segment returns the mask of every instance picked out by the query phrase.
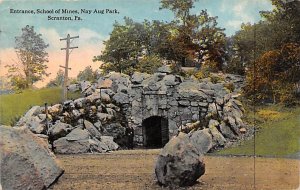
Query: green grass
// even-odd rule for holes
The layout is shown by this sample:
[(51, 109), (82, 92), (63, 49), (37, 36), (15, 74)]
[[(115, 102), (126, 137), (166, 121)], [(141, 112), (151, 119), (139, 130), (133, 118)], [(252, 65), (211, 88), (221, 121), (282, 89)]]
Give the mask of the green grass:
[[(35, 105), (39, 105), (41, 106), (45, 104), (45, 103), (52, 104), (58, 103), (62, 102), (62, 89), (60, 88), (43, 88), (45, 89), (33, 90), (25, 90), (21, 93), (16, 94), (0, 95), (0, 124), (11, 125), (12, 122), (16, 120), (25, 113), (29, 109), (33, 106)], [(71, 93), (73, 94), (68, 94), (68, 98), (72, 99), (73, 98), (79, 97), (79, 93)]]
[[(277, 106), (272, 106), (260, 108), (256, 113), (255, 119), (258, 123), (259, 128), (256, 134), (255, 145), (256, 155), (263, 156), (267, 156), (280, 157), (284, 156), (293, 155), (300, 152), (300, 107), (292, 108), (285, 108), (281, 106), (275, 105)], [(254, 139), (246, 141), (239, 146), (222, 150), (215, 154), (224, 155), (254, 155)], [(248, 114), (248, 119), (252, 116)]]

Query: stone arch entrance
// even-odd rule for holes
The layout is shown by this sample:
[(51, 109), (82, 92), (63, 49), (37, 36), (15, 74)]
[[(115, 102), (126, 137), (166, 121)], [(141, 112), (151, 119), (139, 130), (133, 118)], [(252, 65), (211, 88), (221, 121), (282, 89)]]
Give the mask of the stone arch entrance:
[(169, 136), (168, 121), (166, 118), (159, 116), (153, 116), (143, 120), (142, 124), (143, 132), (144, 146), (148, 148), (160, 148), (164, 146), (169, 140)]

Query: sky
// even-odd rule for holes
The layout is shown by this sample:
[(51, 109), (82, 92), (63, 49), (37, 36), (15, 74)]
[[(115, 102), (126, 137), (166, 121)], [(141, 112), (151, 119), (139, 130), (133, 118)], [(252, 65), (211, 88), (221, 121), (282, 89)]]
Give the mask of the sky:
[[(9, 65), (18, 62), (16, 54), (14, 50), (15, 42), (15, 36), (21, 36), (21, 29), (27, 25), (34, 26), (35, 31), (41, 35), (44, 40), (50, 46), (46, 49), (49, 55), (48, 72), (50, 76), (35, 84), (38, 87), (42, 87), (51, 79), (55, 77), (60, 65), (65, 65), (65, 52), (59, 49), (66, 46), (65, 42), (58, 39), (65, 38), (69, 33), (72, 37), (79, 35), (79, 38), (72, 41), (72, 46), (80, 47), (71, 51), (69, 65), (72, 69), (69, 72), (69, 77), (74, 77), (87, 66), (92, 66), (93, 70), (99, 68), (100, 62), (92, 62), (93, 56), (100, 55), (102, 50), (104, 49), (103, 40), (108, 39), (113, 27), (115, 21), (122, 23), (124, 17), (129, 17), (138, 22), (144, 21), (144, 19), (151, 20), (169, 21), (173, 19), (173, 15), (171, 11), (165, 9), (159, 10), (160, 4), (160, 0), (0, 0), (0, 76), (5, 76), (7, 72), (5, 65)], [(219, 26), (225, 28), (225, 32), (228, 36), (232, 35), (240, 29), (241, 23), (254, 23), (260, 20), (259, 10), (271, 10), (272, 6), (269, 0), (199, 0), (192, 11), (194, 13), (199, 13), (205, 8), (211, 16), (218, 16), (218, 20)], [(74, 20), (68, 21), (48, 20), (48, 16), (71, 16)], [(33, 10), (34, 14), (11, 13), (11, 9), (18, 10)], [(82, 9), (94, 11), (96, 8), (100, 13), (81, 13)], [(62, 14), (63, 9), (70, 11), (78, 10), (78, 13)], [(37, 9), (51, 11), (44, 14), (38, 13)], [(82, 20), (75, 20), (74, 16), (80, 17)], [(60, 11), (60, 13), (55, 13), (55, 11)]]

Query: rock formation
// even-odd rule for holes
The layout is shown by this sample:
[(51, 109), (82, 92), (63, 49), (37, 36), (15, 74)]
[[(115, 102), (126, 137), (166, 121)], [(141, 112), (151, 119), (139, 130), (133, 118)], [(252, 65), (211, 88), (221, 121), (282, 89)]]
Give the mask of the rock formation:
[[(243, 81), (240, 76), (232, 75), (223, 75), (224, 81), (213, 83), (208, 79), (197, 80), (195, 79), (185, 79), (178, 75), (171, 74), (169, 68), (165, 66), (152, 75), (136, 72), (131, 77), (127, 75), (119, 73), (111, 73), (98, 79), (97, 83), (91, 83), (85, 80), (79, 84), (74, 84), (69, 86), (69, 90), (80, 90), (84, 97), (49, 106), (46, 112), (45, 107), (35, 106), (30, 109), (20, 120), (17, 125), (27, 127), (34, 133), (47, 135), (54, 151), (62, 153), (93, 152), (105, 152), (111, 150), (111, 147), (115, 147), (124, 146), (126, 141), (125, 132), (126, 127), (132, 127), (134, 130), (134, 137), (135, 145), (145, 146), (147, 141), (143, 122), (152, 117), (157, 117), (164, 118), (166, 125), (163, 131), (167, 134), (160, 134), (169, 140), (180, 131), (187, 133), (191, 131), (204, 130), (197, 135), (205, 136), (206, 146), (200, 149), (205, 152), (218, 148), (228, 146), (234, 142), (247, 136), (251, 131), (248, 127), (242, 120), (244, 112), (242, 104), (238, 99), (238, 91), (232, 91), (226, 87), (229, 82), (236, 90), (240, 89)], [(102, 136), (109, 136), (103, 140)], [(193, 142), (200, 142), (196, 138)], [(77, 133), (80, 137), (76, 138)], [(70, 150), (66, 149), (70, 146)]]
[(16, 128), (4, 126), (0, 126), (0, 132), (1, 136), (0, 141), (0, 153), (1, 163), (0, 170), (1, 178), (0, 182), (3, 189), (8, 189), (21, 190), (26, 189), (39, 190), (48, 188), (55, 180), (63, 174), (63, 170), (55, 159), (55, 155), (48, 149), (48, 142), (36, 136), (26, 128)]

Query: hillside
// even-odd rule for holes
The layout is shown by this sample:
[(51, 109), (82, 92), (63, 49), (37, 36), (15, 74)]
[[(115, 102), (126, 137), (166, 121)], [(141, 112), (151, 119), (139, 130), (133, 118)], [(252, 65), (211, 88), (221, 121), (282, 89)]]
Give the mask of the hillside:
[[(283, 157), (299, 158), (300, 147), (299, 143), (300, 131), (300, 107), (288, 108), (277, 105), (275, 106), (268, 106), (262, 107), (257, 109), (255, 116), (256, 121), (258, 126), (256, 135), (255, 144), (256, 155), (260, 156)], [(252, 140), (246, 141), (239, 146), (231, 148), (225, 149), (217, 153), (219, 155), (245, 155), (250, 156), (254, 154), (254, 139), (250, 139)], [(248, 113), (248, 117), (253, 117), (253, 112)]]
[[(25, 90), (21, 93), (16, 94), (0, 95), (0, 123), (2, 124), (9, 125), (13, 122), (15, 121), (27, 111), (34, 105), (43, 105), (46, 103), (50, 104), (57, 103), (62, 101), (62, 89), (60, 88), (43, 88), (45, 89), (33, 90)], [(74, 93), (70, 93), (72, 94), (69, 94), (69, 98), (74, 98), (79, 96), (79, 94)]]

